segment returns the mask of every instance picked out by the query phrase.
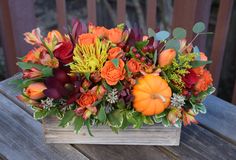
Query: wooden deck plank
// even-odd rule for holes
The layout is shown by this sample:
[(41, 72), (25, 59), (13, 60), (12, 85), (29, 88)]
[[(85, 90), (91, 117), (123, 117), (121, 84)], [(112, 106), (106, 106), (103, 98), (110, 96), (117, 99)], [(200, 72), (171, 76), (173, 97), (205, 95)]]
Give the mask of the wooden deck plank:
[(69, 159), (73, 160), (74, 159), (79, 159), (83, 160), (88, 159), (84, 155), (77, 151), (76, 149), (69, 145), (56, 144), (45, 144), (42, 131), (41, 124), (33, 119), (32, 117), (4, 96), (4, 95), (0, 94), (1, 103), (0, 104), (0, 135), (5, 135), (0, 137), (0, 153), (8, 159), (26, 160), (27, 159), (40, 159), (38, 160), (47, 159), (55, 159), (60, 160)]
[(214, 132), (236, 143), (236, 124), (235, 126), (236, 120), (236, 106), (221, 99), (214, 96), (210, 96), (206, 99), (205, 104), (207, 108), (207, 114), (200, 114), (197, 116), (197, 120), (201, 123), (200, 124)]
[[(203, 117), (198, 117), (198, 119), (205, 128), (200, 127), (202, 126), (195, 125), (182, 129), (181, 142), (180, 147), (164, 147), (142, 146), (128, 146), (106, 145), (72, 145), (77, 149), (92, 159), (104, 159), (105, 156), (108, 159), (114, 159), (114, 157), (119, 157), (119, 159), (129, 159), (132, 157), (136, 157), (139, 159), (204, 159), (224, 159), (224, 157), (230, 159), (234, 156), (235, 158), (236, 150), (235, 146), (224, 139), (224, 137), (230, 136), (224, 133), (215, 135), (216, 132), (223, 131), (224, 129), (233, 132), (232, 127), (235, 127), (229, 124), (236, 122), (234, 114), (226, 114), (227, 118), (220, 117), (222, 110), (219, 109), (223, 108), (223, 110), (226, 110), (227, 106), (231, 106), (230, 112), (235, 112), (233, 108), (234, 106), (223, 101), (219, 99), (214, 96), (210, 96), (205, 102), (207, 106), (209, 112), (205, 115), (200, 115)], [(9, 80), (7, 80), (0, 83), (0, 89), (4, 94), (13, 99), (17, 92), (12, 95), (13, 86), (8, 84)], [(221, 122), (226, 124), (217, 126), (218, 122), (210, 116), (215, 116), (216, 120), (217, 118), (221, 118)], [(212, 126), (212, 130), (211, 128), (210, 131), (206, 130), (207, 126)], [(232, 121), (226, 126), (228, 117)], [(213, 125), (211, 124), (207, 124), (208, 120), (211, 123), (217, 122)], [(213, 112), (219, 112), (221, 113), (217, 115)], [(220, 111), (215, 111), (217, 107)], [(215, 105), (214, 102), (218, 104), (218, 106)], [(218, 129), (221, 128), (221, 130)]]

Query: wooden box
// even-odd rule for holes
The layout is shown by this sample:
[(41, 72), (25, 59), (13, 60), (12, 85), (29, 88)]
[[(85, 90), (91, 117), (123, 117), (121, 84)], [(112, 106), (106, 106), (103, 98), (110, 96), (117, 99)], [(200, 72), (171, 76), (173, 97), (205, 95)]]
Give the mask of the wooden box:
[(82, 127), (79, 133), (77, 134), (74, 132), (72, 127), (62, 128), (58, 126), (58, 121), (55, 117), (51, 117), (43, 120), (43, 124), (44, 132), (46, 143), (55, 143), (78, 144), (93, 144), (116, 145), (158, 145), (175, 146), (179, 145), (180, 139), (181, 128), (171, 127), (165, 127), (161, 125), (148, 126), (144, 126), (140, 129), (134, 129), (131, 127), (121, 131), (117, 134), (111, 131), (111, 130), (108, 126), (104, 126), (92, 127), (91, 130), (94, 136), (93, 138), (89, 135), (86, 127)]

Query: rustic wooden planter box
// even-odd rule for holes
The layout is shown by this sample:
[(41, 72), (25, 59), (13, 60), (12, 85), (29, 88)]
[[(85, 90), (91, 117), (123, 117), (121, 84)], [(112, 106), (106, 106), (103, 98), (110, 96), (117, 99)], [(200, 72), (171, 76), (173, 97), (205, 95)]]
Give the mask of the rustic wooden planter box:
[(179, 145), (180, 139), (181, 128), (171, 127), (164, 127), (161, 125), (148, 126), (144, 126), (140, 129), (134, 129), (131, 127), (121, 131), (117, 134), (111, 131), (111, 129), (107, 126), (92, 127), (91, 130), (94, 136), (93, 138), (89, 135), (86, 127), (82, 127), (81, 131), (77, 134), (73, 132), (73, 127), (62, 128), (58, 126), (58, 121), (55, 117), (51, 117), (43, 120), (43, 124), (45, 139), (46, 143), (56, 143), (79, 144), (95, 144), (118, 145), (160, 145), (175, 146)]

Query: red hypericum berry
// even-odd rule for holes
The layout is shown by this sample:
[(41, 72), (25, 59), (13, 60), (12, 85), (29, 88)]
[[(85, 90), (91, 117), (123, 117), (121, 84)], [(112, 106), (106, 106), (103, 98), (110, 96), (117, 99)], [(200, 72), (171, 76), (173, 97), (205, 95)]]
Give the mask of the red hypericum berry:
[(129, 52), (130, 50), (130, 46), (126, 46), (125, 48), (125, 52)]
[(149, 46), (148, 48), (149, 52), (154, 52), (154, 46)]
[(200, 93), (196, 91), (192, 94), (195, 96), (196, 96)]
[(142, 52), (146, 53), (147, 51), (148, 53), (148, 48), (149, 47), (145, 46), (142, 48)]
[(146, 58), (147, 57), (141, 57), (141, 62), (145, 62)]
[(189, 92), (187, 90), (183, 90), (182, 94), (185, 95), (187, 95)]
[(136, 47), (135, 49), (134, 47), (132, 50), (133, 53), (136, 53), (137, 51)]
[(137, 53), (138, 54), (135, 54), (136, 59), (137, 58), (140, 58), (141, 56), (141, 55)]

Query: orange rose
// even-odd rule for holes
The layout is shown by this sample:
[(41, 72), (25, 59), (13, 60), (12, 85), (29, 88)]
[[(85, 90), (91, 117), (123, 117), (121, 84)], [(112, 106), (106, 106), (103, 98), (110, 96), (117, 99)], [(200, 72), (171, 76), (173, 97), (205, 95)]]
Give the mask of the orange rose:
[(90, 32), (94, 34), (98, 37), (102, 37), (106, 36), (106, 34), (108, 30), (104, 27), (97, 26), (97, 27), (93, 25), (89, 25), (89, 32)]
[(78, 100), (75, 101), (82, 107), (87, 107), (93, 104), (97, 99), (96, 95), (89, 92), (82, 94)]
[(26, 96), (27, 96), (32, 99), (35, 100), (40, 99), (46, 96), (44, 95), (43, 91), (46, 89), (47, 89), (44, 83), (40, 82), (35, 82), (37, 83), (33, 83), (28, 86), (25, 91)]
[(161, 67), (163, 67), (167, 65), (170, 65), (175, 57), (176, 55), (176, 51), (173, 49), (167, 49), (163, 51), (162, 51), (159, 56), (158, 62)]
[(206, 70), (203, 70), (203, 73), (198, 81), (195, 86), (195, 90), (198, 92), (206, 91), (210, 85), (212, 85), (213, 80), (210, 72)]
[(119, 80), (123, 80), (124, 78), (125, 71), (124, 67), (124, 63), (120, 58), (119, 61), (119, 66), (117, 67), (112, 63), (114, 62), (108, 61), (106, 62), (104, 66), (101, 70), (101, 77), (104, 78), (109, 85), (115, 85), (117, 84)]
[[(198, 68), (193, 68), (193, 71), (198, 75), (202, 75), (203, 74), (205, 65), (204, 66), (196, 67)], [(208, 59), (208, 57), (204, 54), (206, 53), (200, 52), (200, 61), (207, 61)]]
[(127, 68), (128, 66), (129, 71), (135, 73), (140, 71), (141, 69), (141, 63), (140, 63), (133, 58), (129, 60), (127, 64)]
[(78, 43), (80, 44), (91, 45), (89, 44), (94, 44), (97, 37), (95, 34), (89, 33), (84, 33), (86, 34), (81, 34), (78, 39)]
[(120, 58), (122, 56), (123, 52), (123, 50), (119, 47), (113, 47), (115, 48), (111, 48), (108, 52), (108, 59), (111, 59), (109, 60), (116, 58)]
[(111, 42), (116, 44), (121, 42), (122, 40), (122, 35), (123, 31), (121, 29), (117, 28), (114, 28), (107, 31), (107, 37)]

